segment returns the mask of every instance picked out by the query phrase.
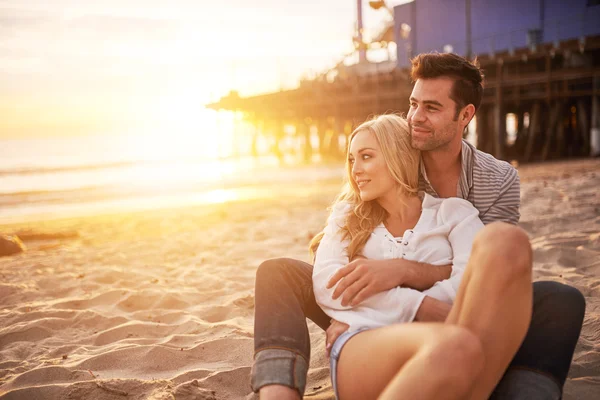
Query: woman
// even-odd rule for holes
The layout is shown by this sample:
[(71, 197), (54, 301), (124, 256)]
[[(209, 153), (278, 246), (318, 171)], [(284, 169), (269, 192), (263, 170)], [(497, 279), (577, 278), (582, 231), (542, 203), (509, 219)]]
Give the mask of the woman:
[[(331, 350), (331, 375), (336, 396), (342, 400), (375, 398), (440, 399), (486, 399), (501, 377), (524, 337), (530, 320), (532, 303), (531, 274), (531, 251), (510, 265), (498, 265), (496, 253), (511, 251), (487, 244), (501, 235), (506, 246), (529, 246), (526, 234), (517, 228), (503, 223), (491, 224), (484, 228), (477, 211), (468, 201), (456, 198), (438, 199), (418, 192), (420, 153), (410, 147), (410, 134), (406, 120), (394, 115), (385, 115), (362, 124), (351, 134), (347, 160), (348, 184), (334, 205), (326, 229), (312, 241), (311, 248), (316, 250), (313, 277), (315, 296), (322, 309), (333, 319), (350, 325), (348, 331), (338, 337)], [(376, 259), (403, 258), (436, 265), (452, 264), (451, 277), (422, 292), (413, 289), (399, 287), (377, 294), (354, 306), (343, 306), (340, 299), (334, 299), (330, 279), (342, 267), (357, 257)], [(444, 323), (403, 324), (413, 321), (426, 296), (454, 305)]]

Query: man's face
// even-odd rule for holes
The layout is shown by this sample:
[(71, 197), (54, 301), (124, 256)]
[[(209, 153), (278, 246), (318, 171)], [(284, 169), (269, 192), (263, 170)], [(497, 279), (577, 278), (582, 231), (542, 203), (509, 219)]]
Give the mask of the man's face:
[(411, 133), (411, 144), (413, 148), (423, 151), (428, 151), (441, 149), (457, 138), (457, 134), (462, 136), (463, 127), (455, 120), (456, 110), (456, 103), (450, 97), (453, 82), (452, 78), (440, 77), (428, 79), (418, 79), (411, 94), (409, 111), (407, 117)]

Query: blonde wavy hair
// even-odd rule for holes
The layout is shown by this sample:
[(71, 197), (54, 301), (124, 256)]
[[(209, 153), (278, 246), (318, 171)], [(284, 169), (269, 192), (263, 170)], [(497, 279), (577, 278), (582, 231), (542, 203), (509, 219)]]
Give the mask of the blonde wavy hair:
[[(340, 229), (344, 240), (351, 240), (346, 250), (350, 260), (361, 255), (363, 248), (374, 229), (388, 217), (388, 213), (376, 200), (362, 201), (359, 189), (352, 176), (352, 166), (349, 161), (350, 143), (357, 134), (364, 131), (372, 132), (376, 137), (389, 172), (396, 182), (401, 193), (407, 196), (418, 196), (419, 169), (421, 153), (411, 147), (410, 133), (407, 121), (403, 117), (393, 114), (387, 114), (378, 116), (361, 124), (350, 134), (346, 154), (346, 177), (344, 187), (330, 209), (334, 208), (337, 203), (349, 203), (352, 207), (346, 217), (344, 226)], [(311, 240), (309, 247), (313, 259), (324, 233), (323, 230)]]

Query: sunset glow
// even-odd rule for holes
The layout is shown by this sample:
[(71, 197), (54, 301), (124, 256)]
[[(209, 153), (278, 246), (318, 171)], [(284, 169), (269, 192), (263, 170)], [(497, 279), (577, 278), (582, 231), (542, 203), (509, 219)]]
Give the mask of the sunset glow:
[[(344, 0), (292, 3), (269, 0), (250, 2), (241, 0), (168, 2), (155, 0), (111, 0), (94, 2), (71, 0), (0, 0), (0, 40), (1, 53), (0, 74), (0, 137), (44, 137), (98, 134), (122, 134), (132, 131), (148, 133), (148, 127), (182, 137), (204, 131), (206, 144), (214, 147), (218, 142), (207, 119), (197, 115), (203, 104), (213, 101), (233, 90), (247, 95), (297, 86), (300, 78), (331, 67), (350, 49), (355, 17), (355, 2)], [(374, 27), (383, 14), (366, 9)]]
[[(90, 210), (163, 207), (184, 204), (228, 202), (257, 195), (256, 189), (232, 190), (232, 186), (252, 186), (266, 182), (289, 182), (274, 171), (283, 162), (298, 163), (305, 159), (299, 148), (306, 139), (296, 134), (291, 121), (285, 121), (283, 136), (277, 139), (280, 127), (244, 111), (217, 111), (203, 107), (235, 91), (242, 97), (296, 88), (302, 82), (328, 70), (352, 53), (357, 11), (355, 0), (288, 2), (277, 0), (231, 0), (219, 1), (197, 0), (114, 0), (92, 1), (68, 0), (0, 0), (0, 192), (1, 218), (37, 213), (51, 214)], [(365, 38), (379, 29), (386, 12), (371, 10), (365, 0), (363, 8)], [(320, 145), (313, 131), (308, 143), (315, 148)], [(316, 172), (302, 172), (298, 178), (306, 179)], [(389, 1), (390, 6), (407, 0)]]

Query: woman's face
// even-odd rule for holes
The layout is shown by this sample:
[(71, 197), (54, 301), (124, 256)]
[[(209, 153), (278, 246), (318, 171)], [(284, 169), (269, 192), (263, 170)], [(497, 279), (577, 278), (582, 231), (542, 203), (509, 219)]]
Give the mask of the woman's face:
[(351, 168), (351, 177), (358, 187), (362, 201), (367, 201), (379, 199), (395, 191), (397, 186), (389, 171), (378, 142), (374, 134), (369, 130), (362, 130), (355, 135), (350, 144), (348, 158)]

